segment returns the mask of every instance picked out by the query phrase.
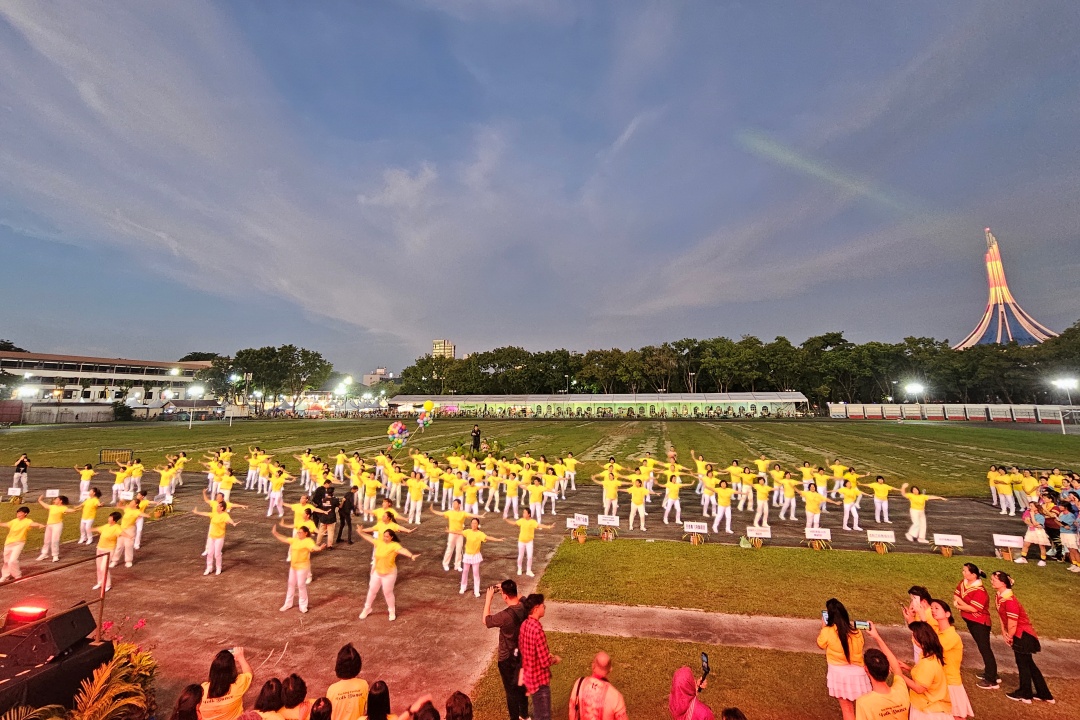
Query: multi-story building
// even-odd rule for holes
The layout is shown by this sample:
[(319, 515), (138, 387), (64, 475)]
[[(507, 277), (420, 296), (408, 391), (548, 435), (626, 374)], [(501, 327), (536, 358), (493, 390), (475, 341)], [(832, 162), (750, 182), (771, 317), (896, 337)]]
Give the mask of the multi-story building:
[(371, 387), (383, 381), (393, 381), (395, 377), (394, 373), (390, 372), (384, 367), (380, 367), (370, 373), (367, 373), (362, 376), (362, 384), (368, 387)]
[(432, 357), (456, 358), (456, 347), (449, 339), (437, 339), (433, 341)]
[(142, 403), (186, 397), (185, 388), (194, 382), (195, 372), (211, 367), (210, 361), (186, 362), (170, 362), (0, 351), (0, 397), (21, 399), (28, 402), (44, 400), (63, 403), (112, 402), (118, 400), (133, 400)]

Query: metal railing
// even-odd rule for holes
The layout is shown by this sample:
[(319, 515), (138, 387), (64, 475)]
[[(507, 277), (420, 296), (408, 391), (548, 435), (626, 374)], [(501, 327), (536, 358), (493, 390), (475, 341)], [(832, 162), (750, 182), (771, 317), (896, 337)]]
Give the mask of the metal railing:
[(95, 633), (95, 642), (101, 642), (103, 619), (105, 609), (106, 589), (109, 585), (110, 573), (109, 560), (112, 556), (112, 552), (98, 553), (91, 557), (73, 561), (19, 578), (4, 585), (0, 589), (6, 590), (14, 586), (54, 573), (60, 572), (87, 562), (98, 562), (104, 559), (104, 576), (100, 585), (98, 598), (91, 601), (87, 601), (30, 623), (22, 624), (11, 630), (0, 633), (0, 638), (23, 632), (30, 629), (77, 610), (83, 605), (92, 607), (97, 604), (97, 627)]

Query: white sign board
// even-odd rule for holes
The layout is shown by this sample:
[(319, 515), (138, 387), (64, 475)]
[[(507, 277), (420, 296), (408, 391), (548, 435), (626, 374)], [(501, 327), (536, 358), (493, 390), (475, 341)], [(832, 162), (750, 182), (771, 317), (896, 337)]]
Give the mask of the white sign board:
[(20, 487), (13, 487), (8, 489), (7, 494), (9, 496), (21, 496), (22, 492)]
[(683, 522), (683, 528), (686, 533), (708, 534), (709, 530), (709, 526), (708, 523), (702, 522)]
[(958, 535), (933, 533), (933, 544), (940, 547), (950, 547), (963, 548), (963, 537)]
[(746, 531), (746, 536), (749, 538), (771, 539), (771, 528), (765, 527), (759, 527), (747, 526)]
[(994, 534), (993, 537), (993, 542), (995, 547), (1004, 548), (1023, 548), (1024, 541), (1023, 536), (1002, 535)]
[(577, 525), (578, 526), (588, 527), (589, 523), (589, 517), (587, 514), (583, 514), (575, 513), (573, 518)]
[(134, 499), (134, 491), (121, 491), (119, 494), (120, 499), (125, 501), (129, 501)]
[(831, 530), (827, 528), (808, 528), (804, 531), (806, 540), (818, 540), (831, 541)]
[(889, 543), (895, 543), (896, 541), (894, 531), (889, 531), (867, 530), (867, 542), (872, 543), (882, 542)]
[(45, 497), (50, 498), (55, 498), (59, 497), (60, 493), (59, 489), (47, 489), (45, 492)]
[(616, 515), (597, 515), (597, 523), (599, 526), (620, 527), (620, 518)]
[(579, 525), (576, 519), (572, 518), (566, 518), (566, 528), (572, 530), (576, 529)]

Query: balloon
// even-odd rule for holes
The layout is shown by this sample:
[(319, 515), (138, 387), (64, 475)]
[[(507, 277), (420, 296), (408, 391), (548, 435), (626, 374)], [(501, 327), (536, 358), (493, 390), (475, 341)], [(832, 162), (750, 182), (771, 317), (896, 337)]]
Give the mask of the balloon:
[(428, 400), (423, 403), (423, 407), (426, 412), (431, 412), (434, 408), (434, 404), (432, 400)]
[(392, 441), (392, 447), (395, 449), (401, 449), (405, 443), (405, 439), (401, 437), (395, 437)]

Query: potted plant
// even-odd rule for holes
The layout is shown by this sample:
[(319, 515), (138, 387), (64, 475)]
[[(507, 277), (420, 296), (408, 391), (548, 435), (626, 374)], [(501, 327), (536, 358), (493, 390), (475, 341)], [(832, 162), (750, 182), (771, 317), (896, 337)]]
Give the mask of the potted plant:
[(876, 542), (871, 542), (870, 544), (874, 549), (877, 554), (882, 555), (887, 554), (893, 547), (892, 543), (878, 541)]
[(583, 526), (579, 526), (574, 528), (571, 532), (571, 537), (576, 539), (580, 545), (586, 542), (587, 535), (587, 527)]
[(706, 536), (700, 533), (689, 533), (684, 535), (683, 534), (683, 539), (689, 538), (690, 543), (693, 545), (700, 545), (704, 544), (707, 540)]
[(600, 531), (600, 539), (606, 541), (612, 541), (618, 537), (618, 529), (610, 526), (603, 526)]

